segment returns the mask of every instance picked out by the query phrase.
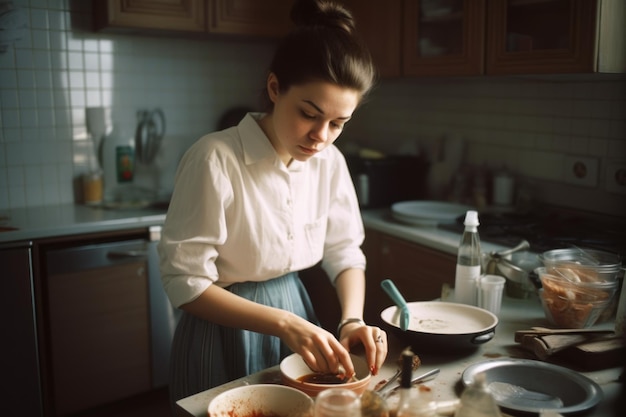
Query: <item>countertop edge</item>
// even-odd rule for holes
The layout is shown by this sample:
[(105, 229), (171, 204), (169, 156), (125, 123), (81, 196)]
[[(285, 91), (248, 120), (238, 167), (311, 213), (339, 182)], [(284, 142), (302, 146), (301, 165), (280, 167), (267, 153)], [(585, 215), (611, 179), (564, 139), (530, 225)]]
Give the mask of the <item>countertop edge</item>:
[[(391, 218), (391, 211), (387, 209), (362, 210), (362, 217), (365, 228), (369, 228), (399, 238), (419, 244), (453, 255), (457, 254), (461, 235), (456, 233), (438, 228), (435, 226), (422, 227), (401, 223)], [(481, 241), (481, 248), (483, 252), (495, 251), (505, 249), (506, 247), (488, 242)]]
[(15, 228), (15, 230), (4, 231), (0, 233), (0, 243), (10, 243), (56, 237), (132, 229), (164, 224), (166, 214), (164, 210), (159, 210), (150, 208), (138, 209), (125, 209), (115, 210), (68, 204), (64, 205), (42, 206), (17, 210), (17, 209), (2, 212), (1, 226), (7, 228)]

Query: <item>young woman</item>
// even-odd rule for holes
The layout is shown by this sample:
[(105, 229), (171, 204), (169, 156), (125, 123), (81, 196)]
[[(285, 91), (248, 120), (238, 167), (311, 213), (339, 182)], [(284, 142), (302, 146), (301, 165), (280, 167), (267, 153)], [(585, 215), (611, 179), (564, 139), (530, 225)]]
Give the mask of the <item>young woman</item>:
[[(170, 389), (173, 401), (278, 364), (285, 356), (297, 351), (313, 371), (337, 372), (341, 365), (349, 375), (355, 371), (349, 355), (350, 346), (361, 343), (372, 372), (376, 375), (387, 354), (386, 332), (362, 322), (365, 288), (365, 258), (360, 248), (365, 235), (354, 188), (343, 156), (333, 144), (373, 84), (375, 73), (369, 54), (355, 36), (352, 15), (342, 7), (323, 0), (304, 0), (295, 2), (291, 16), (297, 27), (280, 43), (270, 67), (266, 85), (269, 112), (247, 114), (238, 126), (204, 136), (187, 151), (178, 168), (176, 183), (159, 246), (163, 284), (172, 303), (184, 311), (173, 341)], [(336, 335), (320, 327), (298, 272), (320, 262), (335, 286), (343, 313)]]

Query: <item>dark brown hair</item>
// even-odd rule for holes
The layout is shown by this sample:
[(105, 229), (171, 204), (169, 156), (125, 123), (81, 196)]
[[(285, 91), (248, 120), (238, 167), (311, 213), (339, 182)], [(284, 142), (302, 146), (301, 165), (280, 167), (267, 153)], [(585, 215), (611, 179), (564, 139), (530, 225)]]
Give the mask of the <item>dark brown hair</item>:
[(289, 15), (296, 26), (279, 44), (269, 69), (278, 79), (281, 92), (287, 91), (291, 86), (318, 80), (328, 82), (360, 92), (363, 98), (371, 90), (375, 81), (375, 69), (369, 51), (355, 32), (355, 22), (351, 13), (340, 4), (323, 0), (296, 0)]

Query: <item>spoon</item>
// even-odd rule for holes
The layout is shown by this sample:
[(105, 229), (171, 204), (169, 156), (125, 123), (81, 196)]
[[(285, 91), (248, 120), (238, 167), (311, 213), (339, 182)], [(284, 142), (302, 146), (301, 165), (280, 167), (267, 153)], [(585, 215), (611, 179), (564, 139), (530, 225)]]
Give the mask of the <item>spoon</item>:
[[(411, 385), (415, 385), (435, 378), (441, 370), (437, 368), (432, 370), (413, 378), (411, 381)], [(385, 398), (394, 392), (399, 388), (399, 385), (392, 388), (390, 388), (387, 384), (380, 388), (377, 392), (384, 398)]]
[(391, 279), (386, 279), (381, 282), (381, 286), (384, 290), (394, 302), (398, 308), (400, 312), (400, 327), (404, 332), (409, 328), (410, 314), (409, 309), (406, 301), (397, 288)]
[(525, 407), (532, 406), (539, 408), (559, 408), (563, 406), (563, 403), (561, 399), (555, 396), (548, 394), (534, 391), (512, 384), (504, 382), (494, 381), (489, 384), (488, 387), (496, 400), (508, 404), (514, 404), (525, 406)]
[(495, 258), (503, 258), (515, 252), (520, 251), (526, 249), (527, 249), (531, 246), (527, 240), (522, 240), (519, 244), (512, 248), (500, 251), (495, 252), (491, 252), (491, 256)]

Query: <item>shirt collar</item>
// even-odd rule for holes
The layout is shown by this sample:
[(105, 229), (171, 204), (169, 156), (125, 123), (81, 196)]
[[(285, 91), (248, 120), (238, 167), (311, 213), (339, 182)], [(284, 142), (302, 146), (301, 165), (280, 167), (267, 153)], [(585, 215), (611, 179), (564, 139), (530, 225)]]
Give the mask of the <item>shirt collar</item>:
[[(257, 122), (266, 114), (262, 113), (248, 113), (237, 126), (243, 150), (244, 160), (247, 165), (253, 164), (265, 159), (273, 159), (275, 163), (280, 165), (280, 161), (271, 143)], [(300, 171), (303, 169), (305, 162), (293, 160), (288, 169), (290, 171)], [(325, 151), (316, 154), (313, 158), (319, 158), (326, 159)], [(258, 140), (261, 138), (265, 140)]]

